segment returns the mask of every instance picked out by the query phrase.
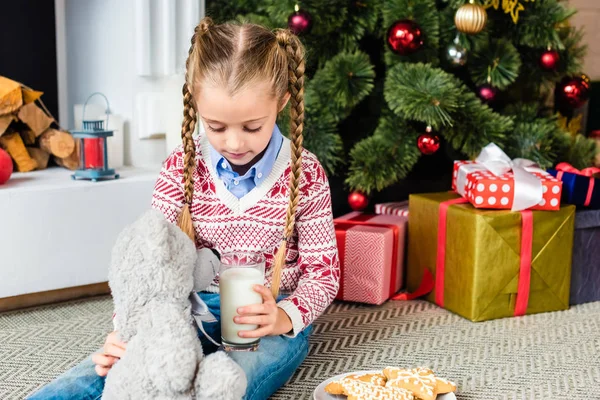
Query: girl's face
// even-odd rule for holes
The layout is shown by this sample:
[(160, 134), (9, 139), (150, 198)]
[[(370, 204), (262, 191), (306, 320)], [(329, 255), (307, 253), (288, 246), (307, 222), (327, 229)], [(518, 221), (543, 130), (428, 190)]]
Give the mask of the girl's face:
[(233, 165), (242, 166), (250, 163), (266, 149), (270, 140), (278, 112), (284, 108), (289, 98), (289, 94), (286, 95), (281, 105), (276, 97), (271, 96), (271, 85), (267, 82), (262, 82), (250, 86), (231, 97), (224, 88), (206, 85), (202, 85), (202, 89), (197, 91), (195, 99), (199, 116), (204, 125), (209, 143)]

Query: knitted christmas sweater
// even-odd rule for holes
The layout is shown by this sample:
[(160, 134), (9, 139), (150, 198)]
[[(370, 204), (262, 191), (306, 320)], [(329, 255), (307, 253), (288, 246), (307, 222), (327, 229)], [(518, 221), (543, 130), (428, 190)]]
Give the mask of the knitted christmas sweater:
[[(289, 189), (291, 154), (289, 139), (285, 138), (278, 156), (268, 177), (246, 195), (239, 199), (227, 190), (211, 165), (209, 144), (205, 136), (201, 135), (195, 142), (197, 151), (196, 160), (197, 167), (194, 173), (194, 194), (191, 206), (192, 219), (197, 239), (196, 246), (200, 248), (213, 248), (221, 254), (233, 251), (247, 251), (263, 253), (266, 259), (265, 276), (265, 286), (270, 286), (274, 256), (282, 239), (289, 196)], [(288, 243), (286, 262), (282, 272), (281, 292), (291, 295), (277, 303), (286, 312), (292, 321), (293, 329), (290, 335), (295, 336), (314, 321), (329, 305), (336, 296), (339, 285), (339, 262), (332, 213), (329, 183), (322, 167), (314, 155), (304, 149), (302, 156), (302, 171), (299, 190), (300, 194), (293, 237)], [(155, 187), (151, 206), (161, 211), (169, 221), (175, 223), (183, 206), (184, 198), (183, 173), (183, 148), (179, 145), (165, 161)], [(218, 278), (208, 290), (218, 293)]]

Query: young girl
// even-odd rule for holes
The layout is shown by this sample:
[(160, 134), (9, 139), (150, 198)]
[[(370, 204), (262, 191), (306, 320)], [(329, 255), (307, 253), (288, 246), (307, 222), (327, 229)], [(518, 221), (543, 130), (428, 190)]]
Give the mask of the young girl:
[[(229, 354), (245, 371), (248, 381), (246, 399), (265, 400), (289, 379), (307, 355), (312, 322), (324, 311), (334, 298), (338, 289), (339, 269), (329, 185), (324, 171), (314, 155), (302, 149), (304, 77), (304, 50), (298, 38), (286, 30), (271, 31), (256, 25), (214, 24), (206, 17), (195, 29), (187, 63), (186, 82), (183, 87), (184, 117), (182, 129), (183, 146), (176, 149), (165, 162), (155, 188), (152, 205), (190, 236), (199, 248), (209, 248), (221, 254), (232, 251), (262, 252), (267, 260), (265, 285), (254, 288), (263, 296), (263, 303), (239, 309), (235, 323), (259, 325), (258, 330), (243, 332), (243, 337), (262, 338), (257, 352), (234, 352)], [(102, 352), (83, 362), (34, 395), (32, 399), (100, 398), (104, 385), (104, 376), (125, 352), (126, 344), (118, 342), (114, 331), (108, 336)], [(291, 101), (290, 140), (282, 136), (274, 122), (282, 109)], [(213, 284), (206, 292), (199, 293), (214, 315), (219, 318), (218, 284)], [(203, 324), (206, 332), (218, 341), (220, 325), (219, 321)], [(191, 137), (200, 119), (207, 132), (197, 139)], [(205, 353), (217, 350), (201, 335)]]

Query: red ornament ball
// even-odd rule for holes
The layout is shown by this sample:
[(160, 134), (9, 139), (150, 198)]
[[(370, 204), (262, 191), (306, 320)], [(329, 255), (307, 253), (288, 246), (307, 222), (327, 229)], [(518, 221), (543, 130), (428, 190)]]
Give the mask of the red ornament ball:
[(423, 43), (423, 35), (420, 26), (412, 20), (398, 20), (387, 30), (387, 44), (393, 52), (399, 55), (408, 55), (414, 53), (422, 47)]
[(289, 16), (288, 21), (288, 27), (294, 34), (298, 35), (305, 34), (309, 32), (312, 26), (312, 17), (307, 11), (303, 10), (298, 10)]
[(572, 109), (579, 108), (589, 99), (590, 93), (590, 79), (584, 74), (579, 75), (581, 76), (569, 77), (564, 78), (556, 87), (556, 93), (559, 106), (566, 106)]
[(548, 50), (543, 52), (540, 58), (540, 64), (541, 68), (545, 70), (552, 71), (556, 69), (558, 65), (560, 58), (559, 53), (555, 50)]
[(497, 89), (491, 85), (489, 84), (484, 84), (477, 88), (477, 94), (480, 99), (484, 102), (489, 103), (494, 101), (496, 97), (497, 93)]
[(6, 183), (9, 179), (13, 171), (13, 163), (11, 158), (7, 152), (0, 148), (0, 185)]
[(420, 152), (425, 155), (431, 155), (438, 151), (440, 146), (440, 138), (432, 132), (431, 128), (427, 127), (426, 133), (420, 135), (417, 140), (417, 145)]
[(352, 210), (356, 211), (360, 211), (364, 209), (368, 206), (368, 199), (366, 195), (362, 193), (356, 191), (351, 193), (350, 193), (348, 197), (348, 203), (352, 209)]

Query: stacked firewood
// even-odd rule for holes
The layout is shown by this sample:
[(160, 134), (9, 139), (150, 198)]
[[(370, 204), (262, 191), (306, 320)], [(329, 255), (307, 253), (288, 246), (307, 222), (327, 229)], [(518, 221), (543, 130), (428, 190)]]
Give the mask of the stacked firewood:
[(74, 139), (70, 133), (62, 129), (44, 105), (41, 99), (43, 92), (36, 91), (8, 78), (0, 76), (0, 147), (7, 151), (13, 160), (17, 171), (26, 172), (38, 169), (44, 169), (54, 164), (73, 170), (79, 166), (79, 141)]

